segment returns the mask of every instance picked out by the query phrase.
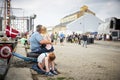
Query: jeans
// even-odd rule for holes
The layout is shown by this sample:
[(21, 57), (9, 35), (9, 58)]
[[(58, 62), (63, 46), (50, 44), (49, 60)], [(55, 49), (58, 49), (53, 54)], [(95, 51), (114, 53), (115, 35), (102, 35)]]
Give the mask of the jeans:
[(42, 53), (49, 52), (53, 52), (54, 50), (53, 46), (52, 48), (48, 50), (44, 47), (45, 48), (41, 47), (35, 50), (32, 50), (33, 53), (41, 54)]
[(87, 41), (83, 41), (82, 45), (83, 44), (82, 46), (84, 47), (84, 45), (87, 49)]
[(22, 55), (15, 52), (13, 52), (12, 55), (24, 60), (24, 61), (28, 61), (37, 62), (37, 58), (34, 58), (26, 57)]
[(32, 69), (39, 73), (40, 74), (45, 74), (46, 72), (41, 70), (38, 66), (37, 64), (33, 64), (32, 67)]

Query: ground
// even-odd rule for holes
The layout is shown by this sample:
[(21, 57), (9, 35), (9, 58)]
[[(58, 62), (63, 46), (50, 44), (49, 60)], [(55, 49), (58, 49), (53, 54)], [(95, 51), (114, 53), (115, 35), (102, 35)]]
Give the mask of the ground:
[[(61, 44), (54, 45), (55, 49), (55, 53), (57, 57), (55, 62), (56, 62), (57, 66), (56, 64), (57, 69), (60, 71), (60, 74), (56, 76), (52, 77), (46, 77), (42, 75), (38, 74), (34, 71), (30, 69), (31, 65), (31, 63), (25, 62), (20, 59), (14, 57), (13, 59), (13, 63), (12, 63), (7, 75), (6, 76), (5, 80), (120, 80), (120, 46), (120, 42), (101, 41), (100, 41), (95, 41), (95, 44), (92, 44), (88, 45), (88, 48), (85, 48), (80, 45), (73, 43), (65, 43), (64, 46), (59, 45)], [(23, 46), (20, 45), (22, 44), (18, 44), (16, 53), (17, 52), (22, 54), (25, 55), (25, 51)]]

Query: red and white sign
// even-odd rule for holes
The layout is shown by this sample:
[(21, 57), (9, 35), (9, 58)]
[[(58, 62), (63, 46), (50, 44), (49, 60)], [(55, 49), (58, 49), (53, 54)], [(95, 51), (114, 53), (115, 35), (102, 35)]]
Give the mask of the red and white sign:
[(11, 55), (12, 50), (11, 47), (7, 46), (2, 46), (4, 47), (1, 47), (0, 53), (0, 57), (5, 58), (5, 59), (10, 57)]

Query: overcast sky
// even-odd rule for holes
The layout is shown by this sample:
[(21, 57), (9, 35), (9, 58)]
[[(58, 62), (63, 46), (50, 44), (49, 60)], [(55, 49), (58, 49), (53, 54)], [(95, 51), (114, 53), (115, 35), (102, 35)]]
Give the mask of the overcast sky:
[[(98, 17), (103, 20), (106, 18), (111, 17), (115, 17), (120, 18), (120, 0), (10, 0), (12, 1), (11, 4), (12, 2), (12, 7), (17, 8), (23, 8), (24, 10), (24, 16), (29, 16), (35, 14), (37, 15), (37, 18), (35, 20), (35, 25), (40, 24), (47, 26), (52, 26), (56, 25), (60, 23), (60, 19), (65, 16), (77, 11), (81, 9), (79, 8), (84, 5), (87, 5), (91, 11), (95, 12), (97, 17)], [(17, 14), (14, 12), (19, 12), (21, 16), (23, 15), (23, 11), (21, 10), (14, 10), (13, 12), (16, 16), (18, 13)]]

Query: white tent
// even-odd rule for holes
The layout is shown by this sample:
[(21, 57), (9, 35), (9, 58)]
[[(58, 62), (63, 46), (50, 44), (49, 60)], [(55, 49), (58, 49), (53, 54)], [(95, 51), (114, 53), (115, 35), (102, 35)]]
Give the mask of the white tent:
[(85, 15), (72, 22), (67, 25), (67, 30), (75, 32), (79, 32), (78, 31), (82, 33), (89, 32), (97, 32), (98, 30), (98, 26), (102, 23), (104, 22), (95, 16), (91, 14), (83, 14)]

